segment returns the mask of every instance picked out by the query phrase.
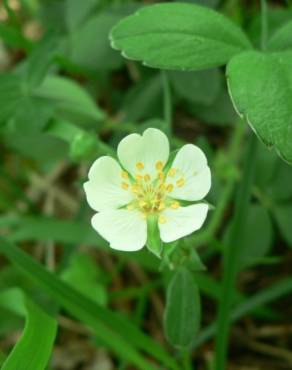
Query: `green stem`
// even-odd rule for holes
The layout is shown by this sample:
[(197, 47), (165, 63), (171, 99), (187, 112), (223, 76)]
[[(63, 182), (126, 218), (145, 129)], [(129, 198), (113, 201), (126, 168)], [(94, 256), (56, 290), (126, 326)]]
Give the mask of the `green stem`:
[(162, 78), (164, 97), (164, 119), (166, 123), (167, 131), (166, 133), (169, 137), (172, 133), (172, 108), (171, 95), (171, 91), (168, 77), (166, 72), (162, 70)]
[(230, 310), (233, 299), (237, 268), (236, 269), (239, 250), (237, 241), (241, 239), (243, 230), (242, 225), (246, 220), (250, 200), (256, 160), (255, 160), (257, 141), (255, 134), (251, 134), (249, 141), (246, 158), (245, 158), (242, 182), (239, 188), (236, 200), (234, 219), (231, 229), (230, 238), (225, 251), (223, 263), (224, 267), (223, 283), (219, 308), (216, 342), (216, 370), (226, 370), (226, 360), (227, 354), (229, 333), (231, 320)]

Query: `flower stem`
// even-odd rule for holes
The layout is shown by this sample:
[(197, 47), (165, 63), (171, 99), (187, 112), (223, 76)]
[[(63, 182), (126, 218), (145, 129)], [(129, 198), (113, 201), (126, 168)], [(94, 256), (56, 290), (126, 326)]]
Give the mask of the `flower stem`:
[(168, 77), (166, 71), (162, 71), (162, 82), (163, 86), (164, 102), (164, 118), (166, 125), (166, 133), (169, 137), (172, 133), (172, 106), (171, 91)]
[(241, 239), (243, 230), (242, 225), (246, 220), (251, 193), (256, 161), (255, 158), (256, 154), (257, 140), (256, 135), (251, 134), (248, 145), (247, 154), (245, 160), (242, 181), (237, 194), (235, 209), (234, 220), (231, 229), (229, 241), (226, 246), (223, 263), (224, 267), (223, 283), (219, 309), (216, 342), (216, 357), (215, 366), (216, 370), (225, 370), (228, 345), (228, 340), (231, 320), (230, 319), (230, 310), (233, 299), (237, 268), (237, 262), (239, 250), (237, 241)]

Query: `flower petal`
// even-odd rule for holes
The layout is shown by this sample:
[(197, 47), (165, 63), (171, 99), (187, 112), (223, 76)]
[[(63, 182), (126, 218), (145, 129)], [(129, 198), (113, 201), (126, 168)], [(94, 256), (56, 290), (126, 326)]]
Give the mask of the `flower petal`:
[(154, 128), (150, 128), (144, 131), (143, 135), (131, 134), (125, 137), (120, 143), (117, 150), (119, 159), (124, 168), (132, 174), (133, 176), (137, 174), (137, 163), (142, 163), (140, 171), (145, 174), (147, 173), (151, 176), (155, 176), (157, 170), (156, 170), (155, 166), (158, 161), (161, 161), (165, 165), (169, 156), (169, 144), (167, 136), (160, 130)]
[[(123, 179), (121, 175), (122, 173), (122, 169), (115, 159), (108, 156), (104, 156), (99, 158), (94, 162), (89, 171), (89, 180), (84, 184), (84, 188), (89, 205), (96, 211), (100, 211), (108, 209), (116, 209), (129, 203), (133, 199), (133, 195), (130, 190), (130, 185), (127, 180)], [(128, 189), (124, 189), (122, 186), (123, 182), (128, 184), (123, 186), (128, 187)]]
[(208, 205), (201, 203), (193, 205), (176, 209), (167, 209), (161, 213), (164, 219), (164, 223), (159, 223), (160, 234), (162, 241), (167, 243), (171, 242), (188, 235), (197, 230), (201, 228), (207, 216), (208, 209)]
[(124, 209), (118, 210), (110, 210), (99, 213), (93, 216), (92, 223), (93, 228), (105, 239), (110, 243), (110, 247), (117, 250), (128, 251), (135, 251), (139, 250), (145, 246), (147, 238), (147, 224), (141, 213), (137, 211), (131, 211)]
[(167, 183), (173, 183), (174, 188), (170, 195), (172, 198), (190, 201), (197, 201), (203, 199), (209, 191), (211, 186), (211, 173), (207, 163), (206, 157), (202, 150), (193, 144), (187, 144), (180, 149), (177, 154), (171, 167), (176, 171), (174, 175), (167, 177)]

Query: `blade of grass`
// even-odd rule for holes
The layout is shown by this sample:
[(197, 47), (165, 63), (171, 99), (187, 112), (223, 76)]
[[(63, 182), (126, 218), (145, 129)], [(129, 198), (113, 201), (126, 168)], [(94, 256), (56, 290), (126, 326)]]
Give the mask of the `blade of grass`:
[(257, 138), (253, 133), (249, 140), (247, 154), (245, 160), (242, 181), (238, 191), (236, 202), (234, 218), (234, 222), (231, 229), (230, 236), (223, 259), (224, 272), (223, 276), (222, 291), (220, 301), (218, 314), (216, 344), (215, 362), (216, 370), (226, 370), (226, 360), (228, 349), (228, 344), (230, 325), (230, 311), (234, 296), (234, 291), (237, 269), (237, 261), (239, 250), (237, 247), (237, 240), (241, 239), (242, 233), (242, 225), (246, 220), (252, 187), (253, 178), (255, 170), (255, 159), (257, 143)]
[[(57, 324), (56, 320), (43, 311), (40, 307), (30, 300), (18, 289), (9, 289), (9, 291), (2, 292), (0, 296), (0, 300), (7, 300), (7, 295), (18, 295), (17, 300), (20, 298), (24, 305), (24, 313), (26, 321), (25, 327), (22, 335), (16, 344), (1, 368), (1, 370), (28, 370), (26, 369), (42, 370), (46, 369), (52, 350), (56, 334)], [(7, 305), (7, 301), (3, 303)]]
[(152, 357), (169, 369), (178, 370), (176, 363), (168, 353), (156, 342), (142, 332), (124, 316), (118, 315), (113, 312), (98, 305), (62, 281), (54, 275), (46, 270), (29, 256), (13, 244), (8, 242), (4, 239), (0, 237), (0, 252), (5, 255), (8, 259), (39, 286), (43, 289), (57, 302), (76, 318), (84, 323), (94, 331), (97, 337), (101, 339), (105, 345), (116, 353), (117, 355), (135, 365), (138, 369), (149, 370), (157, 368), (142, 357), (137, 349), (143, 350)]

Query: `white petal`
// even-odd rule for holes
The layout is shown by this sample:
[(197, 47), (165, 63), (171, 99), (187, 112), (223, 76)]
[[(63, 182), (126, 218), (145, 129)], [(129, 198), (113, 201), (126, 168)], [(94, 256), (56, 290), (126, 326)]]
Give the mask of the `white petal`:
[[(173, 198), (191, 201), (197, 201), (203, 199), (209, 191), (211, 186), (211, 173), (207, 163), (206, 157), (202, 150), (193, 144), (186, 144), (178, 152), (171, 167), (177, 169), (177, 171), (173, 177), (167, 177), (167, 183), (173, 183), (174, 189), (170, 194)], [(185, 185), (179, 187), (176, 182), (182, 179)]]
[(146, 174), (147, 173), (154, 177), (156, 173), (155, 164), (159, 161), (166, 165), (169, 155), (169, 144), (167, 136), (160, 130), (154, 128), (150, 128), (145, 130), (142, 136), (137, 134), (131, 134), (125, 137), (120, 143), (117, 150), (119, 159), (124, 168), (134, 176), (137, 172), (136, 164), (140, 162), (145, 166), (142, 173)]
[(171, 242), (188, 235), (201, 228), (207, 216), (208, 209), (208, 205), (202, 203), (176, 209), (167, 209), (161, 213), (165, 219), (165, 223), (159, 223), (160, 234), (162, 241), (167, 243)]
[(117, 250), (128, 251), (135, 251), (139, 250), (145, 246), (147, 238), (147, 224), (141, 213), (137, 211), (131, 211), (124, 209), (112, 210), (99, 213), (93, 216), (92, 223), (93, 228), (105, 239), (110, 243), (110, 247)]
[(129, 203), (134, 198), (130, 190), (130, 184), (128, 190), (122, 189), (122, 182), (128, 182), (121, 177), (122, 169), (116, 160), (108, 156), (104, 156), (99, 158), (94, 162), (89, 171), (89, 180), (84, 184), (84, 188), (89, 205), (96, 211), (100, 211), (108, 209), (116, 209)]

